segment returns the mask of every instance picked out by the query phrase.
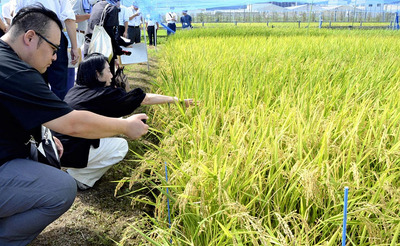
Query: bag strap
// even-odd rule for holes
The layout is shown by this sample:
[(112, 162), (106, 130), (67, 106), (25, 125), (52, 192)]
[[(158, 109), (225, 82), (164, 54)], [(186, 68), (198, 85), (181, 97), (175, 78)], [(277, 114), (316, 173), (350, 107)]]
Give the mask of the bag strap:
[(104, 9), (101, 16), (99, 25), (102, 26), (104, 25), (105, 15), (106, 12), (108, 7), (111, 5), (109, 4), (107, 4)]

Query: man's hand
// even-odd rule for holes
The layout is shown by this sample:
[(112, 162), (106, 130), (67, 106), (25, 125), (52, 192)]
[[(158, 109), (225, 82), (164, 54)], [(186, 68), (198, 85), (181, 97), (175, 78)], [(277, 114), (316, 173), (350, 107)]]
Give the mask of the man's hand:
[(145, 114), (136, 114), (126, 119), (128, 122), (127, 128), (125, 134), (128, 137), (132, 139), (137, 139), (139, 138), (148, 132), (149, 126), (142, 121), (148, 119), (148, 116)]
[(79, 61), (80, 53), (79, 55), (79, 50), (77, 49), (71, 49), (71, 64), (74, 65)]
[(61, 142), (57, 137), (53, 136), (53, 139), (55, 144), (58, 151), (59, 158), (61, 158), (61, 155), (62, 157), (64, 151), (63, 146)]

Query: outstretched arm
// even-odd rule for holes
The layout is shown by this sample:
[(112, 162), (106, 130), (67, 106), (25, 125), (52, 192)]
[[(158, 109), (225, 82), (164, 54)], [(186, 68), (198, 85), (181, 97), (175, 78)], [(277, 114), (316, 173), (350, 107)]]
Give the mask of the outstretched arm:
[(54, 131), (67, 135), (84, 138), (93, 139), (115, 136), (116, 135), (123, 134), (132, 139), (136, 139), (147, 133), (149, 126), (143, 123), (142, 120), (146, 120), (149, 118), (144, 114), (136, 114), (126, 119), (105, 117), (105, 116), (98, 115), (88, 111), (75, 110), (70, 113), (45, 123), (43, 125)]
[[(157, 104), (174, 103), (178, 103), (180, 100), (176, 97), (167, 96), (163, 95), (156, 94), (146, 93), (146, 97), (144, 99), (141, 104), (144, 105), (153, 105)], [(188, 106), (193, 105), (193, 99), (184, 99), (183, 101), (187, 107)]]

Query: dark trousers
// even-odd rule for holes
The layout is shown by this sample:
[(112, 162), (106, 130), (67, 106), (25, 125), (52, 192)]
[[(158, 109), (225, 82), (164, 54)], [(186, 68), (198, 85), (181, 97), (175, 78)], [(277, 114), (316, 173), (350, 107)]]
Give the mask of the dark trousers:
[(140, 31), (140, 27), (136, 27), (130, 26), (128, 28), (128, 37), (131, 41), (133, 43), (140, 43), (141, 36)]
[(123, 26), (119, 25), (117, 31), (118, 29), (118, 34), (119, 36), (123, 36), (123, 35), (125, 31), (125, 26)]
[(44, 228), (55, 220), (70, 208), (75, 198), (77, 190), (77, 186), (73, 178), (65, 172), (51, 166), (25, 159), (15, 159), (5, 163), (0, 166), (0, 245), (28, 245)]
[(148, 26), (147, 31), (149, 39), (149, 45), (154, 45), (155, 47), (156, 43), (156, 34), (157, 32), (155, 26)]
[[(167, 26), (169, 28), (173, 31), (176, 32), (176, 24), (174, 23), (168, 23)], [(167, 35), (168, 35), (172, 34), (172, 32), (167, 29)]]
[(119, 25), (117, 31), (116, 38), (118, 45), (126, 47), (130, 45), (130, 43), (129, 42), (125, 42), (121, 37), (121, 35), (122, 37), (125, 31), (125, 26), (123, 26)]
[(62, 101), (69, 90), (68, 85), (68, 57), (67, 53), (68, 45), (68, 41), (64, 33), (61, 33), (60, 49), (57, 53), (57, 59), (51, 65), (43, 75), (46, 82), (50, 84), (52, 90)]

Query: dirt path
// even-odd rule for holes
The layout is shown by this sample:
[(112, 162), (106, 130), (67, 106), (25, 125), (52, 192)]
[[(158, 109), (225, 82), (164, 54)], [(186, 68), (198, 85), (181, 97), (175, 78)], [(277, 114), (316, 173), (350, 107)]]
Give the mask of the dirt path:
[[(129, 198), (125, 197), (120, 198), (114, 197), (114, 192), (116, 185), (114, 181), (130, 176), (130, 168), (134, 168), (130, 162), (124, 161), (112, 167), (95, 185), (92, 189), (85, 191), (79, 191), (75, 201), (71, 208), (57, 220), (47, 227), (30, 245), (34, 246), (45, 245), (61, 246), (78, 245), (115, 245), (123, 240), (125, 245), (142, 245), (147, 243), (128, 225), (137, 221), (141, 216), (145, 216), (145, 209), (141, 208), (133, 208)], [(137, 64), (126, 66), (125, 72), (128, 76), (132, 88), (139, 87), (149, 92), (150, 87), (150, 82), (154, 80), (157, 66), (154, 49), (149, 51), (150, 63), (150, 72), (147, 68), (147, 64)], [(144, 143), (139, 140), (130, 142), (131, 148)], [(131, 160), (135, 158), (130, 152), (124, 160)], [(127, 188), (122, 187), (122, 192), (127, 191)], [(126, 239), (125, 235), (132, 235)]]

